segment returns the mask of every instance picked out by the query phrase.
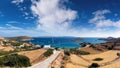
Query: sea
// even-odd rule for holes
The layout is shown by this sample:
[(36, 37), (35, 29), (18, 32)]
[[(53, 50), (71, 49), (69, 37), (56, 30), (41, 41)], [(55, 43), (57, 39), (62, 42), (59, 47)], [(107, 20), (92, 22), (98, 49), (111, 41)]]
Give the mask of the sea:
[(98, 39), (100, 38), (83, 38), (82, 40), (76, 41), (72, 41), (74, 40), (78, 37), (33, 37), (33, 40), (25, 41), (23, 42), (28, 42), (38, 45), (36, 44), (41, 45), (51, 45), (51, 47), (57, 48), (55, 47), (60, 48), (77, 48), (81, 46), (80, 43), (84, 42), (88, 42), (94, 44), (100, 43), (104, 43), (106, 41), (100, 40)]

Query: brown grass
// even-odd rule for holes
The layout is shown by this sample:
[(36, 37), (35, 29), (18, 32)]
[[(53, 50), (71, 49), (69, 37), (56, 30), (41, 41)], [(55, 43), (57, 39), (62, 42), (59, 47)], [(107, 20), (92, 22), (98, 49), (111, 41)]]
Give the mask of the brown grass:
[(101, 53), (101, 51), (96, 50), (90, 47), (86, 47), (84, 48), (80, 48), (80, 50), (88, 52), (92, 54), (93, 54)]
[[(40, 57), (46, 50), (42, 49), (38, 49), (38, 50), (27, 51), (19, 52), (18, 54), (27, 56), (30, 60), (31, 63), (35, 63), (33, 62)], [(40, 59), (39, 58), (39, 60), (40, 60)]]
[[(118, 51), (119, 53), (120, 51), (111, 50), (109, 51), (108, 51), (98, 54), (87, 55), (81, 56), (84, 58), (92, 62), (92, 63), (96, 63), (103, 64), (111, 61), (117, 58), (118, 56), (117, 55)], [(103, 60), (101, 61), (94, 61), (92, 60), (96, 58), (103, 58)]]
[(66, 68), (87, 68), (79, 65), (75, 65), (71, 63), (67, 63), (66, 66)]
[(13, 51), (15, 49), (9, 46), (6, 47), (0, 46), (0, 50), (7, 51)]
[[(86, 55), (82, 55), (82, 58), (79, 56), (72, 54), (70, 57), (70, 63), (69, 61), (66, 65), (66, 68), (87, 68), (90, 64), (94, 63), (98, 63), (99, 65), (103, 65), (103, 66), (99, 68), (120, 68), (120, 59), (115, 60), (117, 57), (118, 59), (117, 53), (120, 53), (120, 51), (116, 50), (109, 50), (111, 51), (102, 52), (104, 53), (94, 54)], [(92, 60), (96, 58), (103, 58), (103, 60), (101, 61), (94, 61)], [(111, 63), (106, 65), (105, 66), (106, 63)], [(84, 60), (85, 59), (87, 60)]]

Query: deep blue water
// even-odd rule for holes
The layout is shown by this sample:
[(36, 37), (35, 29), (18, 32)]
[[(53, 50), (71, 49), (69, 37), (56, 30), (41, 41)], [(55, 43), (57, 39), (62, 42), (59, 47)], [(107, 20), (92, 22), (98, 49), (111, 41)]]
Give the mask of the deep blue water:
[(79, 41), (74, 42), (76, 41), (72, 41), (76, 38), (74, 37), (36, 37), (34, 38), (32, 39), (34, 40), (27, 41), (25, 42), (30, 42), (34, 44), (45, 45), (51, 45), (53, 47), (66, 48), (76, 48), (81, 46), (79, 44), (82, 42), (88, 42), (94, 44), (98, 43), (102, 43), (105, 41), (99, 40), (97, 39), (99, 38), (83, 38), (83, 40)]

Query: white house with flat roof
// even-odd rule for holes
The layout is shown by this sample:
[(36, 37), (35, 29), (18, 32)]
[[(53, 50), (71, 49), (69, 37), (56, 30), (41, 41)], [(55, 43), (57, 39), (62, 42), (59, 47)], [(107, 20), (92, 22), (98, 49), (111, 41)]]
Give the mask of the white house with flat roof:
[(50, 46), (52, 45), (44, 45), (44, 48), (48, 48), (47, 49), (52, 47)]

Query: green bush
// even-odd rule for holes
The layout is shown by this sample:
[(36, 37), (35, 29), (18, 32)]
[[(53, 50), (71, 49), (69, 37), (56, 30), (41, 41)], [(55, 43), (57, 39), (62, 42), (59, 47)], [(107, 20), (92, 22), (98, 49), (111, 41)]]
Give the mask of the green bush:
[(92, 63), (88, 68), (96, 68), (100, 67), (100, 65), (96, 63)]
[(50, 68), (55, 68), (53, 66)]
[(53, 55), (53, 49), (48, 49), (44, 54), (45, 57), (49, 57), (52, 53)]
[(64, 51), (64, 54), (68, 56), (70, 56), (70, 52), (68, 51)]
[(97, 58), (93, 59), (93, 61), (102, 61), (104, 59), (102, 58)]
[(23, 44), (22, 42), (17, 42), (15, 43), (11, 43), (12, 46), (19, 46)]
[(89, 52), (78, 50), (75, 48), (71, 49), (70, 48), (70, 52), (78, 55), (86, 55), (91, 54)]
[(0, 56), (5, 55), (7, 55), (13, 53), (18, 52), (18, 50), (15, 50), (11, 51), (0, 51)]
[(21, 55), (13, 54), (9, 55), (7, 55), (1, 58), (3, 58), (3, 63), (5, 66), (16, 67), (27, 67), (31, 65), (30, 62), (29, 58), (25, 56)]
[(3, 60), (4, 59), (0, 57), (0, 66), (3, 66), (4, 65)]
[(117, 53), (117, 56), (120, 56), (120, 53)]
[(66, 68), (63, 66), (59, 67), (62, 68)]
[(61, 59), (65, 60), (69, 60), (68, 56), (63, 56), (63, 58)]
[(83, 55), (86, 55), (91, 54), (89, 52), (79, 50), (78, 49), (77, 54)]

